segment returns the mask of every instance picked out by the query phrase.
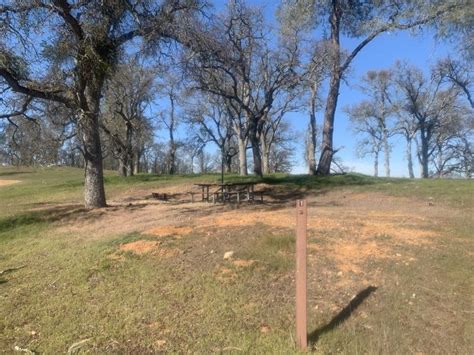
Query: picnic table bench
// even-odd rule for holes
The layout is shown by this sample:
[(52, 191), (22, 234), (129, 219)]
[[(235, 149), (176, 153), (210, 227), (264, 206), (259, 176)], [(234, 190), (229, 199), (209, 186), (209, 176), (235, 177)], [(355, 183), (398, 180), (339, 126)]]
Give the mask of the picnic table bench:
[[(255, 201), (255, 194), (256, 196), (255, 187), (256, 183), (241, 182), (239, 183), (223, 183), (218, 184), (214, 183), (200, 183), (194, 185), (201, 188), (201, 201), (211, 202), (215, 203), (219, 201), (225, 203), (227, 200), (229, 203), (234, 196), (238, 204), (243, 200), (249, 201)], [(257, 191), (260, 195), (261, 200), (263, 203), (263, 193)], [(214, 191), (210, 191), (211, 187), (216, 189)], [(194, 194), (192, 194), (192, 201), (194, 201)]]

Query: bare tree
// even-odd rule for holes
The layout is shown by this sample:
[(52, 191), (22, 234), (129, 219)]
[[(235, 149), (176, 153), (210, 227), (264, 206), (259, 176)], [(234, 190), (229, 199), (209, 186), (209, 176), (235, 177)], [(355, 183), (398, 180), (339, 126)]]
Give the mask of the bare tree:
[(113, 71), (125, 45), (135, 38), (142, 36), (147, 43), (159, 43), (162, 39), (176, 40), (189, 45), (187, 30), (181, 29), (197, 22), (192, 18), (201, 5), (196, 1), (167, 1), (153, 2), (131, 1), (104, 1), (70, 2), (66, 0), (50, 1), (5, 1), (0, 6), (0, 26), (3, 30), (0, 45), (0, 90), (8, 89), (35, 100), (50, 101), (63, 105), (76, 113), (79, 117), (77, 127), (80, 134), (85, 162), (85, 206), (89, 208), (104, 207), (106, 203), (103, 179), (102, 153), (99, 120), (104, 83)]
[(421, 175), (424, 179), (429, 177), (429, 164), (432, 156), (436, 148), (435, 139), (437, 135), (449, 128), (455, 124), (453, 118), (462, 117), (464, 109), (459, 100), (459, 91), (451, 85), (448, 86), (444, 85), (440, 77), (432, 75), (430, 79), (426, 78), (420, 70), (414, 67), (402, 63), (398, 63), (396, 68), (395, 81), (401, 96), (401, 104), (400, 108), (404, 115), (409, 115), (415, 122), (419, 140), (417, 155), (421, 166)]
[(416, 121), (413, 116), (401, 111), (397, 110), (396, 115), (395, 132), (396, 132), (404, 137), (406, 142), (405, 154), (406, 158), (409, 176), (412, 180), (415, 177), (413, 168), (412, 147), (413, 141), (415, 138), (418, 130)]
[(17, 165), (40, 165), (61, 164), (61, 150), (63, 145), (69, 140), (76, 137), (75, 126), (77, 123), (77, 119), (70, 110), (51, 102), (47, 103), (34, 102), (31, 98), (20, 97), (16, 95), (6, 99), (0, 99), (0, 108), (3, 112), (0, 117), (4, 119), (2, 127), (3, 133), (2, 145), (3, 155), (9, 158), (10, 163)]
[[(393, 90), (392, 75), (391, 71), (384, 70), (378, 71), (368, 71), (362, 79), (361, 90), (370, 98), (349, 110), (349, 114), (356, 125), (364, 120), (364, 126), (370, 124), (374, 125), (373, 130), (365, 130), (368, 134), (380, 137), (380, 142), (384, 152), (384, 158), (385, 176), (390, 177), (390, 149), (389, 138), (396, 133), (389, 119), (394, 115), (395, 107), (392, 102), (393, 96)], [(364, 131), (362, 127), (359, 126), (359, 130)]]
[(203, 147), (211, 143), (217, 147), (221, 155), (221, 158), (224, 163), (224, 167), (226, 172), (230, 173), (232, 169), (232, 160), (237, 154), (235, 138), (235, 132), (233, 126), (233, 119), (229, 116), (225, 106), (225, 100), (218, 96), (212, 95), (206, 95), (205, 97), (199, 96), (196, 100), (200, 103), (192, 102), (188, 104), (187, 115), (187, 120), (190, 125), (192, 133), (191, 139), (200, 143)]
[(363, 135), (363, 139), (358, 142), (358, 147), (357, 154), (362, 157), (368, 154), (373, 154), (374, 162), (374, 176), (378, 176), (379, 153), (382, 150), (384, 138), (383, 132), (383, 128), (380, 124), (380, 122), (372, 113), (373, 107), (367, 102), (363, 102), (354, 107), (348, 108), (347, 111), (353, 126), (355, 133)]
[(168, 151), (166, 157), (167, 174), (174, 175), (177, 171), (177, 151), (180, 145), (175, 136), (180, 120), (178, 119), (177, 112), (181, 94), (182, 94), (181, 81), (175, 74), (169, 74), (165, 76), (165, 80), (160, 84), (160, 91), (166, 98), (169, 104), (169, 108), (161, 113), (158, 118), (164, 128), (167, 132), (168, 138)]
[[(295, 85), (297, 76), (294, 70), (298, 59), (298, 49), (296, 43), (276, 49), (270, 49), (270, 42), (261, 11), (247, 6), (241, 1), (233, 1), (228, 5), (227, 12), (223, 17), (216, 31), (222, 33), (222, 42), (227, 44), (225, 57), (221, 56), (202, 56), (196, 59), (192, 73), (200, 89), (227, 99), (235, 116), (245, 118), (245, 130), (252, 148), (254, 173), (262, 177), (263, 171), (260, 136), (265, 125), (270, 111), (278, 96)], [(244, 147), (239, 144), (239, 149)]]
[(445, 116), (442, 124), (434, 133), (431, 162), (434, 169), (433, 176), (440, 178), (446, 176), (450, 176), (455, 173), (463, 174), (468, 178), (472, 177), (473, 161), (474, 158), (471, 146), (472, 137), (474, 132), (472, 127), (473, 115), (467, 111), (457, 111), (455, 115)]
[(290, 172), (294, 164), (293, 160), (294, 156), (294, 148), (293, 144), (296, 138), (296, 137), (289, 124), (286, 120), (280, 121), (278, 129), (274, 130), (272, 134), (272, 143), (267, 154), (267, 174), (283, 172), (288, 173)]
[(329, 57), (328, 47), (325, 42), (321, 42), (314, 45), (310, 58), (310, 60), (303, 72), (302, 79), (302, 87), (309, 89), (308, 100), (309, 125), (308, 126), (309, 130), (306, 145), (306, 157), (310, 174), (315, 176), (317, 169), (316, 151), (317, 147), (317, 136), (319, 133), (316, 117), (317, 112), (322, 108), (322, 102), (320, 96), (321, 86), (328, 73)]
[(472, 65), (469, 65), (460, 61), (453, 60), (453, 59), (448, 57), (448, 58), (438, 61), (433, 71), (433, 75), (440, 81), (446, 81), (451, 83), (458, 87), (464, 94), (470, 105), (473, 110), (474, 108), (474, 100), (472, 96), (472, 87), (474, 83), (474, 80), (472, 76), (473, 72)]
[[(153, 70), (147, 69), (142, 66), (135, 60), (131, 60), (130, 62), (117, 66), (116, 72), (106, 84), (105, 105), (101, 127), (111, 140), (113, 153), (119, 163), (118, 171), (121, 176), (129, 176), (138, 172), (142, 147), (141, 142), (145, 139), (145, 135), (151, 136), (150, 122), (145, 112), (154, 97), (154, 84), (155, 74)], [(148, 136), (148, 140), (152, 139)]]
[[(330, 1), (316, 0), (284, 0), (280, 8), (280, 17), (285, 26), (291, 28), (300, 27), (304, 29), (312, 29), (318, 25), (329, 32), (328, 40), (331, 52), (331, 57), (329, 88), (326, 100), (321, 151), (317, 173), (323, 175), (329, 175), (334, 152), (333, 141), (334, 121), (341, 81), (354, 59), (365, 47), (381, 34), (389, 31), (410, 29), (431, 23), (453, 9), (465, 6), (468, 0), (464, 2), (454, 0), (441, 2), (408, 2), (388, 1), (376, 2), (337, 0)], [(341, 34), (361, 41), (347, 53), (343, 50), (340, 42)]]

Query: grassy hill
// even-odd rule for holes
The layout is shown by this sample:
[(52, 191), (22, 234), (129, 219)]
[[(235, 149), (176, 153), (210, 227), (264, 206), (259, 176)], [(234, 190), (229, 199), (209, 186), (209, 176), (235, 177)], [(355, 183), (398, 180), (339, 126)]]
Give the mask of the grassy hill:
[[(144, 174), (129, 178), (118, 177), (112, 172), (107, 173), (106, 188), (110, 208), (88, 212), (81, 207), (83, 170), (67, 168), (30, 169), (0, 168), (0, 349), (8, 354), (18, 347), (41, 353), (65, 353), (72, 346), (71, 351), (152, 353), (161, 351), (206, 353), (215, 352), (296, 353), (294, 345), (294, 198), (305, 197), (309, 200), (308, 268), (309, 292), (309, 330), (312, 350), (318, 353), (472, 353), (474, 328), (472, 318), (473, 273), (474, 187), (473, 181), (388, 179), (351, 174), (322, 178), (303, 176), (276, 175), (260, 180), (250, 177), (226, 176), (226, 181), (259, 181), (269, 193), (264, 204), (218, 205), (188, 202), (186, 195), (197, 182), (219, 182), (220, 175), (158, 176)], [(153, 191), (185, 194), (177, 201), (163, 202), (148, 199)], [(224, 261), (223, 254), (232, 250), (235, 257)]]

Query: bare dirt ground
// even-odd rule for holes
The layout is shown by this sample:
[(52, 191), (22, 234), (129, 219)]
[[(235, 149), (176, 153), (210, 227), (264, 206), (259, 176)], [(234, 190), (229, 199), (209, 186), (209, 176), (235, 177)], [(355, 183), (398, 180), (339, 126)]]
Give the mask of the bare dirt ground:
[(5, 186), (11, 185), (14, 184), (21, 182), (20, 180), (1, 180), (0, 178), (0, 187)]
[[(390, 196), (378, 193), (362, 193), (340, 190), (327, 193), (308, 195), (308, 206), (309, 250), (310, 256), (323, 255), (327, 259), (335, 261), (338, 273), (361, 274), (364, 263), (380, 259), (389, 259), (408, 264), (415, 259), (416, 255), (403, 255), (397, 251), (398, 247), (405, 245), (430, 247), (438, 235), (437, 228), (443, 224), (443, 219), (456, 214), (455, 210), (434, 206), (425, 201)], [(68, 218), (60, 227), (61, 232), (78, 234), (89, 239), (114, 234), (141, 233), (145, 237), (142, 242), (135, 241), (120, 248), (129, 251), (136, 250), (137, 254), (154, 253), (160, 248), (160, 243), (147, 241), (154, 236), (158, 239), (165, 237), (182, 238), (189, 235), (202, 235), (207, 238), (241, 230), (249, 231), (257, 225), (275, 234), (287, 232), (292, 233), (295, 227), (295, 210), (292, 202), (283, 202), (269, 198), (262, 204), (221, 205), (198, 202), (190, 203), (185, 197), (165, 202), (148, 199), (148, 194), (145, 190), (141, 196), (135, 192), (135, 198), (125, 195), (111, 202), (109, 208), (90, 212), (74, 213), (73, 222)], [(82, 208), (77, 206), (78, 212)]]

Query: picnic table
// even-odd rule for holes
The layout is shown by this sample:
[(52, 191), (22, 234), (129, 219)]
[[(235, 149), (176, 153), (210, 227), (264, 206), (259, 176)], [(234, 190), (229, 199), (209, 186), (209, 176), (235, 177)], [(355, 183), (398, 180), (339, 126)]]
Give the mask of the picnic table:
[[(215, 203), (219, 201), (223, 202), (230, 201), (235, 196), (237, 202), (239, 203), (243, 197), (247, 201), (255, 201), (255, 188), (256, 183), (248, 182), (240, 182), (238, 183), (200, 183), (194, 185), (201, 188), (201, 193), (202, 201), (210, 202), (211, 200)], [(216, 190), (211, 192), (209, 188), (216, 188)], [(260, 196), (263, 198), (263, 195)]]
[(210, 201), (209, 196), (209, 189), (210, 187), (216, 185), (214, 184), (202, 183), (194, 184), (196, 186), (197, 186), (201, 188), (202, 201), (206, 201), (208, 202)]

